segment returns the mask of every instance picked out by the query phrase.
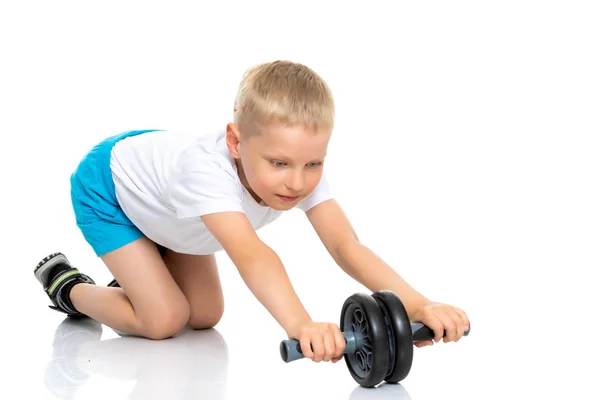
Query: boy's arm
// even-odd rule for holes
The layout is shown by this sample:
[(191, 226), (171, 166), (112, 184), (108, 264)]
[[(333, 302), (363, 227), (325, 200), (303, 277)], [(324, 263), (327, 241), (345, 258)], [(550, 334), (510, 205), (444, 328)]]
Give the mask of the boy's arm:
[(410, 286), (400, 275), (367, 247), (361, 244), (351, 224), (343, 211), (335, 199), (329, 199), (309, 209), (306, 214), (310, 222), (329, 253), (338, 265), (350, 276), (373, 292), (386, 289), (393, 291), (400, 297), (411, 319), (430, 301), (423, 295)]
[(422, 322), (434, 331), (434, 339), (416, 342), (417, 347), (430, 345), (441, 340), (445, 331), (444, 342), (459, 340), (470, 325), (469, 319), (464, 311), (447, 304), (432, 302), (413, 288), (398, 274), (380, 258), (360, 242), (350, 223), (342, 210), (335, 200), (331, 199), (323, 202), (307, 210), (307, 216), (329, 252), (341, 268), (349, 275), (369, 289), (374, 292), (386, 289), (393, 291), (400, 297), (407, 311), (410, 320)]
[(260, 239), (245, 215), (240, 212), (219, 212), (205, 215), (201, 217), (206, 226), (220, 243), (237, 268), (245, 283), (255, 296), (277, 321), (291, 338), (300, 326), (312, 321), (293, 288), (285, 269), (278, 255)]

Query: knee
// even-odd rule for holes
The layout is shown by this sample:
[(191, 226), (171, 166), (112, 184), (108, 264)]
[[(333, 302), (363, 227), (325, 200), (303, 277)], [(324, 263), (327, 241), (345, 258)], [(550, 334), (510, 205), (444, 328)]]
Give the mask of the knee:
[(190, 328), (198, 330), (205, 329), (209, 329), (215, 327), (220, 321), (224, 313), (224, 307), (222, 303), (210, 309), (204, 310), (194, 310), (190, 315), (189, 319), (188, 324)]
[(159, 340), (166, 339), (173, 336), (186, 326), (190, 316), (190, 311), (189, 307), (181, 305), (176, 307), (166, 308), (154, 312), (149, 320), (144, 322), (144, 335), (150, 339)]

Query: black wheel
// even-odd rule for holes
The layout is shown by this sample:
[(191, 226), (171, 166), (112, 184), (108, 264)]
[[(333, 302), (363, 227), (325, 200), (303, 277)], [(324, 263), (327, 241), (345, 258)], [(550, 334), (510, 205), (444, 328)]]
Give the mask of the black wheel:
[(344, 354), (345, 362), (353, 378), (362, 387), (372, 387), (382, 382), (387, 374), (390, 358), (388, 333), (383, 313), (373, 296), (361, 293), (356, 293), (348, 298), (344, 303), (341, 312), (340, 328), (344, 332), (356, 332), (362, 336), (361, 344), (355, 352)]
[(413, 348), (412, 331), (410, 321), (405, 308), (401, 300), (394, 292), (387, 290), (383, 290), (373, 294), (372, 297), (377, 301), (383, 312), (385, 317), (386, 323), (389, 329), (390, 343), (390, 355), (391, 353), (390, 365), (384, 380), (389, 383), (396, 383), (404, 379), (410, 371), (413, 360)]

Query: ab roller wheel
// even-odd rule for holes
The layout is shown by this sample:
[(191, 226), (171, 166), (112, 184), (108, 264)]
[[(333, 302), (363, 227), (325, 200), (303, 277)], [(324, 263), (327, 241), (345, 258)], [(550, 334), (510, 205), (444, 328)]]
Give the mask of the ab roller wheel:
[(345, 361), (354, 380), (362, 386), (371, 387), (381, 382), (382, 378), (386, 375), (390, 358), (388, 334), (383, 314), (374, 298), (366, 294), (358, 293), (349, 297), (345, 302), (342, 308), (340, 327), (342, 332), (350, 332), (358, 339), (354, 342), (359, 345), (354, 349), (350, 348), (344, 352)]
[[(361, 387), (373, 387), (384, 381), (391, 383), (396, 383), (404, 379), (409, 373), (413, 360), (413, 346), (414, 342), (434, 339), (434, 332), (422, 323), (411, 323), (405, 308), (401, 300), (394, 292), (387, 290), (382, 290), (370, 296), (362, 293), (355, 294), (347, 298), (342, 307), (340, 319), (340, 327), (346, 342), (346, 346), (344, 350), (344, 359), (352, 377)], [(283, 340), (280, 345), (280, 353), (283, 361), (288, 362), (304, 358), (298, 340)], [(463, 334), (468, 335), (470, 329)]]

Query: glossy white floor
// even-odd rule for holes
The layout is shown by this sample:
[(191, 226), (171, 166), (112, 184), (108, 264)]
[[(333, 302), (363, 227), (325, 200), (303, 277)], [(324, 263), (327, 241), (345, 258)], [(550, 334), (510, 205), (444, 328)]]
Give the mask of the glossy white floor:
[[(223, 262), (228, 308), (226, 315), (216, 329), (205, 331), (184, 331), (176, 337), (161, 341), (119, 336), (109, 328), (91, 320), (73, 321), (47, 308), (43, 294), (30, 274), (18, 273), (23, 283), (10, 324), (3, 329), (3, 358), (8, 361), (4, 375), (7, 379), (0, 388), (0, 398), (69, 399), (243, 399), (252, 397), (297, 399), (316, 398), (341, 399), (428, 399), (436, 398), (487, 399), (571, 398), (592, 400), (598, 393), (593, 383), (596, 373), (594, 361), (598, 354), (598, 346), (593, 339), (593, 329), (574, 323), (585, 319), (580, 310), (569, 308), (554, 291), (560, 291), (564, 280), (557, 277), (539, 278), (542, 284), (510, 267), (504, 272), (470, 272), (473, 284), (466, 284), (454, 273), (437, 272), (433, 280), (446, 281), (455, 291), (441, 290), (467, 310), (473, 322), (473, 333), (457, 343), (442, 344), (415, 350), (413, 366), (408, 377), (398, 385), (383, 384), (374, 389), (362, 389), (352, 379), (344, 363), (314, 363), (301, 359), (287, 364), (280, 359), (278, 348), (282, 336), (280, 330), (246, 290), (229, 265)], [(307, 280), (301, 280), (298, 286), (302, 297), (316, 319), (336, 321), (345, 295), (359, 291), (320, 257), (323, 266), (309, 265), (305, 271), (317, 281), (313, 287)], [(302, 266), (291, 261), (292, 276), (300, 277)], [(89, 265), (85, 269), (101, 276), (100, 267)], [(537, 287), (535, 294), (528, 291), (529, 284)], [(332, 279), (332, 288), (327, 289), (326, 279)], [(319, 279), (318, 269), (325, 271)], [(573, 291), (569, 296), (580, 296)]]
[[(0, 399), (245, 399), (253, 397), (284, 399), (598, 399), (597, 379), (599, 292), (593, 274), (600, 264), (599, 112), (599, 14), (596, 2), (484, 1), (386, 3), (374, 1), (354, 7), (347, 2), (259, 2), (220, 1), (199, 9), (196, 4), (105, 1), (101, 3), (32, 1), (4, 2), (0, 6), (0, 35), (3, 39), (0, 67), (0, 129), (4, 138), (0, 160), (2, 267), (0, 349), (5, 371), (0, 374)], [(119, 337), (111, 328), (89, 321), (70, 321), (47, 307), (48, 301), (31, 271), (46, 254), (60, 250), (101, 285), (112, 279), (75, 227), (69, 196), (68, 178), (77, 162), (97, 141), (123, 130), (153, 127), (198, 130), (229, 123), (238, 82), (247, 66), (276, 59), (291, 59), (311, 66), (327, 80), (336, 96), (337, 118), (326, 165), (331, 185), (363, 242), (427, 297), (463, 308), (472, 320), (472, 334), (460, 341), (416, 350), (410, 375), (399, 385), (383, 385), (373, 390), (360, 389), (343, 363), (282, 362), (278, 351), (284, 333), (249, 291), (224, 253), (218, 255), (226, 302), (226, 314), (214, 331), (190, 331), (164, 341)], [(315, 320), (337, 321), (346, 296), (367, 290), (336, 267), (301, 214), (291, 213), (259, 233), (280, 255), (302, 301)]]
[[(279, 357), (278, 344), (282, 338), (280, 332), (260, 308), (244, 295), (232, 295), (230, 290), (231, 311), (217, 328), (205, 331), (186, 330), (176, 337), (161, 341), (119, 336), (109, 328), (91, 320), (76, 321), (65, 319), (51, 310), (44, 310), (42, 297), (32, 293), (32, 297), (39, 297), (39, 304), (31, 304), (27, 309), (39, 319), (31, 327), (32, 334), (16, 336), (8, 353), (15, 355), (24, 351), (31, 356), (17, 360), (23, 367), (9, 386), (16, 384), (23, 395), (30, 394), (35, 398), (78, 399), (101, 398), (122, 399), (194, 399), (198, 398), (223, 399), (234, 399), (251, 397), (304, 399), (308, 397), (353, 399), (374, 398), (427, 398), (440, 394), (440, 385), (447, 390), (460, 391), (485, 361), (478, 357), (475, 349), (486, 342), (474, 335), (460, 343), (416, 351), (413, 375), (401, 385), (383, 385), (375, 390), (361, 389), (352, 379), (345, 365), (326, 363), (316, 364), (306, 360), (298, 360), (286, 365)], [(314, 301), (312, 309), (318, 303), (331, 303), (321, 309), (330, 309), (339, 299), (323, 297), (320, 301)], [(467, 393), (487, 394), (486, 385), (467, 389)], [(27, 350), (17, 351), (16, 340), (23, 340)], [(337, 315), (328, 312), (334, 321)]]

